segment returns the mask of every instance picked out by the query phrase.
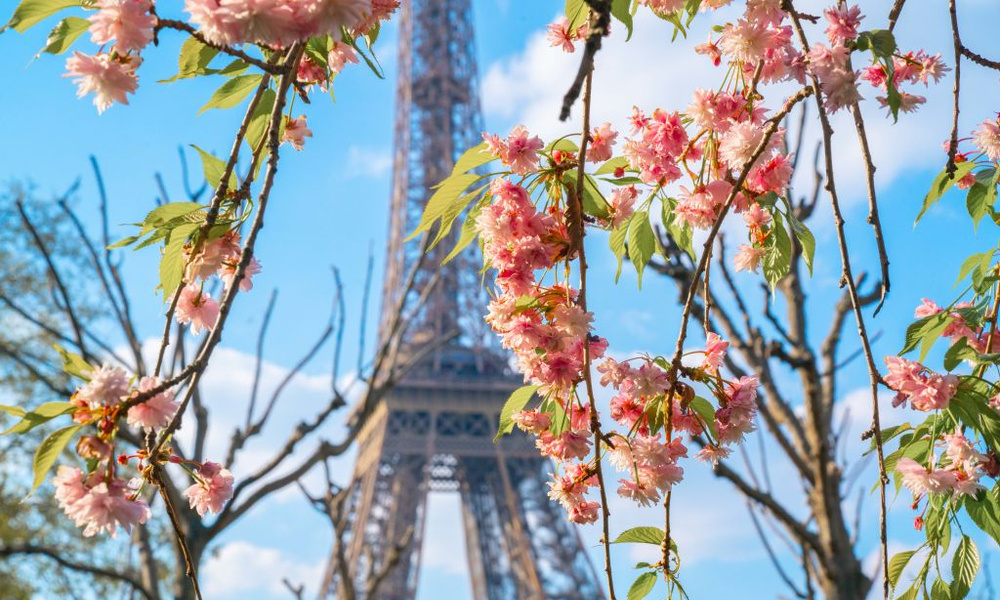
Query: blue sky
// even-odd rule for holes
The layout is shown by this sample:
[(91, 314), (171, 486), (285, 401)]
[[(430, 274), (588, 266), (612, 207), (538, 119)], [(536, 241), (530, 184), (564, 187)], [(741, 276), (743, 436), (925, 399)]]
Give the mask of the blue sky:
[[(386, 81), (357, 66), (337, 77), (337, 104), (318, 94), (308, 113), (313, 136), (302, 153), (285, 152), (269, 216), (258, 247), (264, 270), (253, 293), (239, 299), (207, 386), (217, 418), (226, 423), (233, 403), (243, 402), (260, 315), (271, 288), (282, 290), (272, 324), (265, 382), (273, 388), (325, 324), (332, 291), (330, 265), (339, 267), (348, 293), (348, 314), (359, 315), (367, 252), (373, 249), (377, 276), (381, 273), (387, 217), (395, 63), (395, 30), (390, 25), (379, 42)], [(213, 111), (194, 117), (218, 83), (203, 80), (156, 84), (174, 73), (181, 36), (164, 34), (160, 48), (147, 51), (139, 92), (128, 107), (116, 106), (99, 117), (90, 102), (75, 99), (73, 84), (62, 78), (64, 58), (47, 56), (31, 62), (51, 25), (47, 23), (24, 35), (0, 34), (0, 71), (7, 77), (0, 91), (0, 125), (8, 141), (0, 147), (0, 180), (31, 179), (42, 195), (59, 194), (81, 176), (80, 205), (93, 221), (95, 189), (87, 160), (91, 154), (100, 160), (111, 199), (113, 224), (137, 221), (154, 204), (154, 173), (162, 172), (173, 200), (183, 199), (177, 148), (191, 144), (222, 153), (228, 147), (239, 116), (237, 111)], [(877, 164), (882, 211), (892, 263), (893, 289), (884, 311), (869, 327), (883, 334), (875, 346), (879, 357), (897, 350), (914, 307), (924, 295), (948, 303), (961, 257), (992, 246), (998, 230), (987, 223), (974, 233), (960, 201), (950, 196), (915, 230), (911, 223), (931, 179), (944, 163), (939, 147), (950, 127), (949, 81), (927, 92), (928, 106), (894, 126), (874, 109), (867, 114)], [(478, 54), (487, 129), (502, 132), (521, 122), (548, 138), (577, 129), (554, 118), (579, 56), (548, 48), (540, 35), (562, 6), (560, 1), (477, 0), (474, 4)], [(741, 499), (693, 462), (677, 494), (677, 520), (688, 592), (698, 599), (726, 598), (737, 580), (746, 597), (772, 597), (784, 590), (756, 540)], [(325, 527), (293, 491), (244, 517), (203, 573), (212, 598), (283, 598), (281, 575), (313, 587), (329, 543)], [(644, 109), (685, 107), (693, 87), (712, 85), (718, 75), (702, 60), (689, 61), (690, 46), (706, 38), (710, 19), (700, 19), (690, 39), (671, 44), (667, 26), (643, 17), (633, 40), (626, 45), (619, 30), (599, 57), (595, 88), (595, 120), (623, 123), (634, 102)], [(669, 352), (676, 337), (677, 315), (674, 285), (648, 274), (640, 293), (628, 269), (617, 286), (613, 284), (614, 262), (600, 234), (592, 236), (592, 303), (599, 331), (609, 336), (614, 353)], [(446, 495), (432, 497), (420, 598), (469, 599), (456, 498)], [(876, 271), (874, 248), (865, 220), (861, 169), (851, 128), (842, 128), (835, 153), (856, 271)], [(820, 249), (809, 298), (816, 340), (825, 332), (827, 311), (838, 293), (839, 266), (827, 203), (822, 202), (814, 226)], [(159, 330), (162, 307), (155, 295), (155, 253), (148, 251), (130, 255), (126, 271), (138, 320), (150, 338)], [(946, 9), (913, 2), (900, 24), (900, 46), (950, 54), (950, 36), (925, 25), (946, 20)], [(287, 412), (251, 456), (263, 456), (267, 443), (324, 399), (329, 384), (324, 361), (293, 382)], [(962, 131), (968, 131), (995, 111), (996, 79), (967, 68)], [(1000, 9), (980, 0), (963, 3), (966, 41), (985, 50), (993, 47), (990, 26), (1000, 15)], [(839, 388), (860, 432), (866, 417), (866, 375), (858, 362), (848, 368)], [(893, 544), (914, 541), (906, 498), (894, 505)], [(660, 520), (658, 511), (642, 512), (616, 503), (615, 529)], [(866, 503), (862, 554), (874, 551), (875, 514), (873, 498)], [(629, 549), (616, 551), (620, 586), (630, 582), (630, 563), (641, 559)], [(864, 2), (868, 15), (886, 15), (889, 1)], [(230, 425), (214, 430), (212, 445), (225, 443)], [(358, 337), (358, 319), (350, 319), (345, 338)], [(347, 343), (346, 366), (355, 362), (353, 344)], [(744, 274), (739, 283), (752, 289), (756, 280)], [(584, 539), (594, 544), (597, 531), (585, 529)], [(350, 456), (338, 464), (346, 476)], [(857, 345), (848, 335), (845, 353)], [(880, 27), (881, 16), (865, 22)]]

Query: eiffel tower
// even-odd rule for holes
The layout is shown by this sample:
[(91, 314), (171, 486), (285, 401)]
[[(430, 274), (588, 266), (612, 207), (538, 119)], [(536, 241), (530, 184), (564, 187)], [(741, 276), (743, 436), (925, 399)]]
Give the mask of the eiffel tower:
[[(500, 351), (482, 319), (489, 301), (478, 274), (480, 259), (474, 247), (442, 267), (442, 259), (452, 246), (447, 239), (420, 263), (421, 245), (402, 241), (417, 226), (431, 186), (446, 178), (459, 154), (478, 143), (482, 127), (470, 0), (405, 0), (400, 17), (395, 141), (388, 249), (383, 296), (382, 337), (395, 305), (417, 306), (417, 296), (424, 297), (405, 338), (403, 353), (421, 353), (424, 357), (385, 397), (361, 432), (350, 501), (351, 520), (347, 558), (355, 581), (381, 565), (388, 550), (411, 530), (413, 541), (377, 592), (378, 600), (412, 600), (416, 594), (429, 491), (452, 491), (460, 494), (472, 593), (474, 600), (598, 600), (605, 597), (575, 528), (566, 520), (563, 509), (546, 497), (550, 462), (541, 458), (526, 435), (510, 435), (495, 445), (492, 440), (504, 401), (523, 381), (508, 367), (509, 357)], [(329, 574), (327, 595), (342, 596), (335, 574)], [(405, 281), (416, 263), (414, 286)], [(434, 597), (448, 599), (439, 590)]]

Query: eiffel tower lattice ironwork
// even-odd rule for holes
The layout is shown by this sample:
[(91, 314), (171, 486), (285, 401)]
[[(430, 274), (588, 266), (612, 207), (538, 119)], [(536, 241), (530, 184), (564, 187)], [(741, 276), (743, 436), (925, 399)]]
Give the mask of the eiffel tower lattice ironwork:
[[(383, 295), (382, 337), (395, 305), (417, 306), (416, 296), (429, 289), (404, 339), (403, 353), (423, 353), (421, 361), (387, 394), (361, 431), (349, 505), (351, 522), (346, 553), (352, 580), (360, 581), (370, 569), (378, 570), (388, 550), (412, 529), (412, 542), (377, 592), (378, 600), (412, 600), (416, 595), (428, 495), (433, 489), (459, 492), (474, 600), (591, 600), (603, 598), (602, 588), (574, 527), (566, 520), (563, 509), (548, 499), (546, 481), (552, 468), (524, 435), (512, 435), (495, 445), (492, 440), (501, 407), (509, 394), (522, 383), (482, 322), (488, 300), (479, 273), (475, 246), (444, 266), (440, 263), (452, 245), (445, 241), (420, 263), (421, 245), (402, 241), (416, 227), (431, 187), (446, 177), (460, 153), (478, 143), (481, 124), (470, 0), (405, 0), (400, 17), (395, 143), (387, 262)], [(329, 573), (327, 594), (339, 598), (343, 591), (336, 574)], [(411, 271), (416, 275), (408, 297), (403, 299)]]

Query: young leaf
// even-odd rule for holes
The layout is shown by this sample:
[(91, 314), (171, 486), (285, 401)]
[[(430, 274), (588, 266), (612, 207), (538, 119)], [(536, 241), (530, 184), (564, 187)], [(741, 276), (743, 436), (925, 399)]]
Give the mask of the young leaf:
[(586, 24), (589, 17), (590, 8), (585, 0), (566, 0), (565, 5), (565, 10), (566, 16), (569, 22), (568, 27), (570, 31), (574, 31), (582, 25)]
[(625, 157), (613, 157), (601, 165), (594, 173), (594, 175), (612, 174), (619, 168), (625, 169), (630, 165)]
[(17, 417), (23, 417), (26, 412), (21, 408), (16, 406), (0, 405), (0, 412), (1, 412)]
[(17, 434), (21, 434), (29, 431), (43, 424), (56, 417), (73, 412), (78, 408), (66, 401), (55, 401), (44, 403), (33, 410), (24, 414), (19, 422), (2, 432), (0, 435)]
[(611, 9), (612, 16), (624, 24), (627, 30), (627, 34), (626, 41), (630, 40), (633, 30), (633, 18), (630, 8), (631, 0), (612, 0)]
[(974, 230), (978, 228), (978, 223), (989, 211), (996, 199), (996, 188), (977, 182), (968, 190), (966, 201), (967, 210), (973, 221), (974, 226)]
[(627, 593), (627, 600), (641, 600), (647, 597), (651, 592), (655, 586), (657, 579), (657, 574), (654, 572), (646, 572), (639, 575), (631, 585)]
[(190, 37), (182, 44), (178, 59), (178, 73), (169, 79), (160, 81), (160, 83), (167, 83), (186, 78), (209, 74), (213, 72), (207, 67), (219, 52), (216, 48), (205, 45), (194, 37)]
[(615, 282), (617, 283), (621, 274), (623, 258), (626, 253), (626, 241), (630, 224), (626, 222), (621, 224), (618, 228), (612, 231), (609, 237), (609, 242), (610, 248), (617, 259), (617, 269), (615, 277)]
[(714, 439), (718, 440), (718, 434), (715, 422), (715, 410), (709, 401), (701, 397), (696, 397), (690, 402), (689, 407), (699, 415), (711, 433)]
[(644, 269), (656, 251), (656, 239), (650, 223), (647, 211), (637, 211), (630, 220), (628, 243), (628, 254), (637, 271), (639, 288), (641, 289), (642, 277)]
[(94, 370), (94, 367), (85, 361), (80, 355), (70, 352), (58, 345), (51, 346), (60, 354), (63, 360), (62, 369), (65, 373), (89, 382), (89, 373)]
[(788, 218), (797, 239), (803, 250), (803, 257), (811, 276), (813, 272), (813, 266), (816, 244), (814, 236), (810, 229), (803, 223), (797, 219), (791, 211), (788, 212)]
[(174, 230), (171, 234), (169, 240), (165, 246), (160, 264), (160, 286), (165, 300), (169, 299), (182, 281), (185, 262), (184, 247), (187, 241), (187, 235), (182, 235), (182, 231)]
[(969, 536), (963, 535), (953, 557), (952, 564), (951, 600), (961, 600), (967, 596), (971, 588), (980, 567), (980, 558), (978, 550), (975, 544)]
[(766, 244), (766, 251), (762, 263), (763, 273), (768, 284), (773, 290), (777, 284), (788, 272), (790, 267), (791, 247), (791, 241), (780, 212), (775, 212), (770, 235)]
[(452, 170), (452, 174), (467, 173), (472, 170), (496, 159), (496, 158), (488, 149), (487, 143), (483, 142), (465, 151), (456, 162)]
[(918, 223), (929, 208), (939, 201), (942, 196), (960, 179), (970, 172), (975, 165), (971, 160), (956, 164), (956, 170), (953, 178), (948, 176), (947, 167), (941, 171), (931, 184), (931, 187), (925, 198), (924, 202), (915, 220), (914, 225)]
[(895, 588), (903, 571), (916, 551), (904, 551), (896, 554), (889, 560), (888, 575), (890, 585)]
[(858, 36), (856, 42), (856, 48), (862, 51), (866, 51), (870, 50), (877, 58), (886, 59), (891, 59), (893, 54), (896, 50), (897, 46), (892, 32), (887, 30), (872, 30), (861, 32)]
[(269, 89), (262, 94), (261, 98), (256, 107), (248, 125), (246, 134), (244, 139), (252, 151), (256, 151), (260, 146), (264, 138), (271, 113), (273, 109), (276, 94), (273, 90)]
[(920, 361), (922, 361), (933, 344), (952, 320), (945, 311), (919, 319), (912, 323), (906, 330), (904, 347), (899, 354), (905, 354), (911, 351), (919, 345), (921, 346)]
[(665, 534), (663, 530), (659, 528), (650, 526), (639, 526), (627, 530), (623, 532), (614, 540), (610, 543), (643, 543), (656, 545), (658, 546), (662, 544)]
[[(976, 279), (982, 280), (982, 275), (988, 271), (992, 262), (993, 254), (993, 250), (985, 252), (973, 254), (967, 257), (961, 266), (958, 278), (954, 285), (956, 285), (965, 279), (970, 272), (973, 273), (973, 282), (975, 286)], [(977, 279), (976, 275), (977, 271), (980, 275)]]
[(534, 385), (528, 385), (520, 388), (512, 392), (502, 409), (500, 415), (498, 430), (494, 438), (494, 443), (498, 442), (500, 438), (512, 432), (514, 427), (512, 416), (516, 413), (521, 411), (531, 400), (534, 396), (538, 386)]
[(46, 46), (42, 49), (40, 53), (61, 54), (65, 52), (89, 27), (91, 23), (87, 19), (71, 16), (60, 21), (51, 31), (46, 41)]
[(472, 207), (467, 213), (457, 242), (455, 246), (451, 251), (442, 261), (442, 265), (446, 264), (459, 255), (477, 236), (476, 221), (482, 209), (487, 203), (486, 198), (483, 198)]
[[(203, 166), (203, 170), (205, 179), (212, 188), (218, 188), (221, 182), (222, 177), (225, 172), (226, 164), (223, 160), (205, 151), (196, 145), (191, 145), (199, 154), (201, 158)], [(228, 190), (235, 190), (237, 186), (237, 182), (235, 172), (231, 172), (228, 181)]]
[(38, 448), (34, 456), (33, 463), (34, 480), (31, 492), (37, 489), (42, 483), (58, 457), (74, 436), (82, 427), (82, 425), (72, 425), (56, 431), (47, 437)]
[(199, 110), (198, 115), (212, 108), (218, 108), (222, 109), (235, 107), (241, 103), (260, 83), (263, 76), (260, 74), (252, 74), (250, 75), (242, 75), (234, 77), (228, 80), (216, 91), (205, 105)]
[[(436, 222), (440, 222), (439, 231), (444, 228), (450, 228), (451, 222), (445, 223), (444, 219), (450, 214), (453, 221), (461, 211), (473, 199), (468, 195), (463, 196), (462, 193), (473, 183), (480, 179), (479, 175), (468, 173), (452, 175), (439, 184), (434, 193), (428, 201), (417, 228), (406, 238), (407, 241), (426, 231), (430, 231)], [(459, 210), (455, 210), (455, 203), (461, 204)]]
[(965, 504), (966, 510), (973, 522), (983, 531), (996, 541), (1000, 543), (1000, 517), (997, 513), (997, 507), (994, 502), (995, 498), (995, 494), (991, 493), (986, 493), (981, 500), (974, 497), (966, 498)]
[(22, 0), (15, 10), (10, 20), (0, 31), (11, 28), (18, 32), (22, 33), (39, 22), (63, 9), (82, 5), (81, 0)]

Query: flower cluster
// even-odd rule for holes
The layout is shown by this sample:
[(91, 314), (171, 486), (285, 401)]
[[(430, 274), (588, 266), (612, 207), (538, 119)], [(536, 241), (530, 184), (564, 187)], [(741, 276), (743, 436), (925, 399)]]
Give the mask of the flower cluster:
[[(297, 72), (299, 81), (307, 84), (318, 83), (325, 89), (329, 80), (344, 68), (345, 64), (359, 62), (352, 45), (341, 40), (345, 34), (352, 40), (371, 31), (393, 14), (400, 5), (400, 0), (293, 0), (271, 1), (247, 0), (185, 0), (184, 8), (201, 37), (210, 44), (223, 48), (252, 44), (268, 50), (287, 48), (290, 44), (328, 35), (330, 48), (324, 65), (308, 55), (303, 58)], [(100, 113), (106, 110), (114, 103), (128, 104), (128, 96), (138, 89), (137, 69), (142, 63), (141, 54), (160, 28), (173, 26), (157, 18), (154, 0), (98, 0), (95, 5), (96, 12), (89, 17), (91, 40), (102, 49), (93, 55), (76, 52), (68, 59), (66, 76), (75, 78), (79, 97), (94, 93), (94, 103)]]
[(908, 401), (915, 410), (928, 411), (946, 408), (955, 394), (958, 382), (957, 377), (953, 375), (941, 375), (931, 371), (921, 364), (896, 356), (887, 356), (885, 360), (888, 370), (884, 378), (887, 385), (898, 393), (894, 401), (894, 406), (898, 406)]
[(128, 95), (135, 93), (138, 86), (136, 71), (142, 61), (140, 54), (153, 39), (157, 19), (153, 12), (153, 0), (99, 0), (96, 5), (98, 10), (89, 19), (91, 23), (89, 30), (93, 43), (103, 46), (113, 43), (109, 52), (100, 52), (94, 56), (76, 52), (67, 61), (67, 77), (75, 77), (80, 98), (93, 92), (95, 105), (100, 113), (106, 110), (115, 102), (128, 105)]
[[(185, 249), (186, 262), (187, 266), (185, 276), (187, 283), (180, 293), (175, 310), (176, 320), (181, 324), (190, 324), (191, 332), (197, 336), (202, 330), (212, 330), (219, 316), (220, 305), (210, 294), (204, 291), (205, 284), (216, 275), (221, 279), (226, 289), (232, 286), (236, 272), (244, 251), (240, 244), (240, 234), (235, 230), (201, 244), (189, 244)], [(261, 265), (255, 256), (251, 256), (239, 286), (240, 291), (249, 292), (253, 287), (252, 278), (261, 272)]]
[[(161, 389), (162, 383), (157, 377), (145, 376), (136, 381), (122, 368), (106, 364), (81, 373), (87, 382), (79, 387), (70, 399), (73, 420), (80, 425), (96, 427), (96, 434), (79, 437), (75, 451), (86, 463), (86, 470), (76, 467), (60, 466), (54, 479), (55, 496), (62, 510), (88, 537), (104, 532), (115, 538), (119, 527), (128, 532), (135, 526), (145, 523), (150, 516), (150, 509), (141, 494), (147, 469), (143, 463), (150, 460), (145, 450), (140, 450), (134, 455), (115, 455), (120, 417), (124, 416), (126, 423), (148, 433), (168, 426), (180, 407), (172, 389), (163, 389), (150, 397), (149, 393)], [(232, 495), (233, 478), (229, 471), (214, 463), (197, 464), (169, 455), (168, 462), (197, 465), (196, 483), (186, 491), (192, 507), (203, 516), (208, 509), (217, 514)], [(133, 459), (137, 459), (139, 476), (125, 479), (119, 471)]]
[(914, 495), (914, 505), (926, 494), (950, 494), (957, 498), (963, 496), (975, 497), (978, 491), (985, 489), (979, 480), (984, 476), (996, 477), (998, 473), (998, 465), (994, 459), (976, 450), (974, 444), (965, 436), (959, 427), (953, 433), (941, 436), (941, 442), (946, 449), (938, 456), (930, 453), (928, 464), (923, 465), (908, 457), (899, 458), (895, 470), (900, 474), (902, 484)]

